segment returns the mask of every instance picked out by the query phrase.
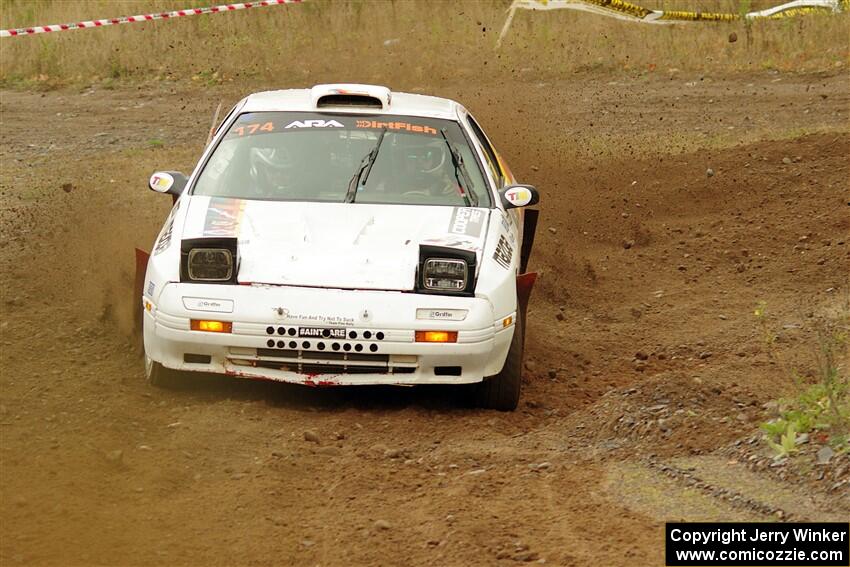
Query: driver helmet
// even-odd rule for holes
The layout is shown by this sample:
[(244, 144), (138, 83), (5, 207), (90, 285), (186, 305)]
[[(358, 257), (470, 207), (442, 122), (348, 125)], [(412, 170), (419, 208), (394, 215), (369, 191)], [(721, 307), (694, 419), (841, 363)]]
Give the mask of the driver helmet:
[(290, 188), (292, 183), (295, 162), (289, 150), (285, 148), (250, 148), (250, 174), (255, 181), (260, 191), (265, 194), (273, 195)]
[(411, 146), (407, 152), (407, 157), (411, 167), (416, 174), (421, 175), (438, 175), (447, 158), (447, 149), (443, 140), (431, 140), (424, 143)]
[(447, 174), (446, 165), (449, 161), (447, 148), (444, 140), (433, 140), (421, 141), (417, 135), (417, 143), (409, 145), (404, 151), (406, 174), (413, 189), (428, 191), (430, 193), (445, 191)]

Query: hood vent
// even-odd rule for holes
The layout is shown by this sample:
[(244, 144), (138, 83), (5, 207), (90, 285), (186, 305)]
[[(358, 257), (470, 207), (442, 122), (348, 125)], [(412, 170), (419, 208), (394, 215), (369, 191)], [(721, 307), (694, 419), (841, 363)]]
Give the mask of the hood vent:
[(391, 92), (387, 87), (374, 85), (352, 84), (325, 84), (312, 87), (311, 92), (311, 100), (314, 108), (343, 107), (356, 107), (374, 109), (386, 109), (390, 106)]
[(357, 94), (341, 94), (337, 95), (327, 95), (320, 97), (316, 105), (318, 108), (333, 107), (358, 107), (382, 109), (383, 107), (381, 100), (370, 96)]

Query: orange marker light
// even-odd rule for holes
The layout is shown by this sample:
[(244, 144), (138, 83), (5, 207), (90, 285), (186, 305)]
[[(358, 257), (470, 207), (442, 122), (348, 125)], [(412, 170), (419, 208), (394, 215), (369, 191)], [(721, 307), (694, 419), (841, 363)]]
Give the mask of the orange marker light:
[(229, 322), (206, 320), (190, 320), (190, 326), (191, 330), (220, 333), (232, 333), (232, 323)]
[(416, 342), (454, 343), (457, 343), (458, 331), (415, 331), (415, 338)]

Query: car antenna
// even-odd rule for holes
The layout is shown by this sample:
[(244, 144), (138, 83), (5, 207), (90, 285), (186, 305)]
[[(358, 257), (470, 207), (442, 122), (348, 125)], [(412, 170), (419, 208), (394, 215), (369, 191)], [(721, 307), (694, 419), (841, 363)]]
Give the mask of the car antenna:
[(215, 132), (215, 129), (222, 106), (222, 102), (220, 101), (215, 111), (210, 128), (206, 144), (208, 146), (212, 139)]

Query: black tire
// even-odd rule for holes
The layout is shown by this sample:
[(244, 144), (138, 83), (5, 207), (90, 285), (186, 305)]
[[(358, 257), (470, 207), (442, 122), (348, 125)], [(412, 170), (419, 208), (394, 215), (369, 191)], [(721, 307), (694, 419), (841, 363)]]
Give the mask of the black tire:
[(174, 389), (178, 388), (185, 383), (182, 372), (167, 368), (145, 355), (145, 371), (148, 382), (155, 387), (169, 389)]
[(482, 383), (478, 384), (475, 394), (475, 402), (478, 407), (503, 411), (513, 411), (517, 407), (520, 396), (521, 388), (523, 349), (523, 330), (521, 317), (517, 317), (513, 336), (503, 368), (497, 375), (486, 378)]

